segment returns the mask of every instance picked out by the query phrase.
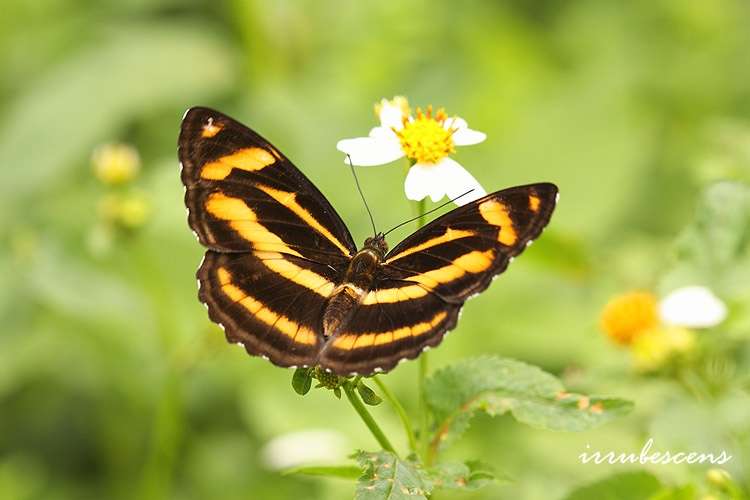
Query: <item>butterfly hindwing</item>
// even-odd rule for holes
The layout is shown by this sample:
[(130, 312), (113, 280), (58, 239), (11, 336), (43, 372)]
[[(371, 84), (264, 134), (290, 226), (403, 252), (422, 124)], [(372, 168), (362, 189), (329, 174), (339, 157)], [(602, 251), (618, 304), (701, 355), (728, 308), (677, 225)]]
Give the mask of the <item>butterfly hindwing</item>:
[(339, 336), (323, 348), (322, 361), (338, 373), (356, 372), (362, 374), (390, 370), (399, 360), (415, 358), (426, 347), (434, 347), (441, 341), (445, 333), (455, 326), (460, 308), (467, 299), (485, 289), (496, 275), (505, 270), (511, 259), (523, 251), (529, 243), (539, 235), (548, 222), (556, 203), (557, 189), (553, 184), (542, 183), (502, 190), (451, 211), (412, 234), (387, 254), (375, 284), (364, 297), (346, 328)]
[(327, 200), (309, 180), (284, 156), (267, 141), (248, 128), (224, 114), (205, 108), (190, 108), (183, 119), (178, 150), (182, 168), (182, 180), (186, 187), (185, 201), (189, 211), (189, 223), (204, 246), (217, 251), (247, 251), (251, 250), (279, 252), (324, 262), (344, 263), (357, 249), (346, 226)]
[(327, 298), (334, 287), (336, 274), (330, 267), (292, 256), (271, 252), (224, 253), (208, 251), (197, 273), (200, 285), (199, 298), (207, 305), (210, 318), (224, 327), (229, 342), (241, 342), (250, 354), (264, 356), (279, 366), (313, 365), (322, 340), (320, 321)]

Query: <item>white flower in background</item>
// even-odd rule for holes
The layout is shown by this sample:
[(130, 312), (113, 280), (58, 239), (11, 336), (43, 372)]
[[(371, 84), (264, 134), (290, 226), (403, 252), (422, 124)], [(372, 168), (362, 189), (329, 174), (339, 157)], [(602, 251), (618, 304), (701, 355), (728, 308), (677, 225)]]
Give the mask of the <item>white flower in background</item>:
[(267, 467), (274, 470), (280, 470), (302, 465), (338, 462), (346, 457), (346, 439), (341, 433), (330, 430), (320, 429), (289, 433), (274, 438), (265, 445), (261, 452), (263, 460)]
[(726, 318), (727, 310), (725, 304), (708, 289), (700, 286), (687, 286), (675, 290), (662, 299), (659, 305), (659, 314), (663, 322), (670, 325), (677, 325), (692, 328), (708, 328), (719, 324)]
[(385, 164), (404, 157), (408, 158), (412, 164), (405, 180), (405, 192), (408, 199), (419, 201), (429, 196), (434, 203), (446, 196), (453, 198), (471, 191), (455, 201), (459, 206), (484, 196), (486, 192), (475, 178), (457, 162), (448, 156), (455, 151), (455, 147), (476, 144), (485, 140), (486, 134), (468, 128), (467, 122), (459, 117), (448, 117), (442, 108), (433, 113), (432, 107), (428, 106), (425, 112), (418, 108), (415, 115), (411, 114), (407, 99), (398, 95), (391, 100), (383, 99), (374, 107), (381, 124), (370, 131), (369, 136), (342, 140), (337, 143), (337, 149), (349, 155), (354, 166), (371, 166)]

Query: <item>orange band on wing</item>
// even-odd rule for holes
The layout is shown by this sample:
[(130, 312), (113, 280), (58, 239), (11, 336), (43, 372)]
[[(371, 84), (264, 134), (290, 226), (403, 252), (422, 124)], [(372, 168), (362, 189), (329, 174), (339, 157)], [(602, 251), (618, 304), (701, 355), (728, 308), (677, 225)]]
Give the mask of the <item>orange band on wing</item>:
[(441, 244), (453, 241), (457, 239), (468, 237), (475, 236), (476, 232), (467, 230), (453, 229), (449, 228), (446, 228), (445, 234), (430, 239), (418, 245), (408, 248), (401, 252), (387, 259), (384, 263), (390, 263), (406, 256)]
[(249, 208), (245, 202), (238, 198), (231, 197), (219, 192), (214, 192), (206, 199), (205, 206), (207, 211), (217, 218), (228, 222), (231, 228), (251, 244), (256, 251), (263, 251), (280, 252), (302, 257), (302, 255), (288, 246), (282, 239), (259, 223), (255, 212)]
[(428, 291), (420, 285), (408, 285), (403, 287), (386, 288), (369, 291), (362, 299), (361, 304), (366, 305), (375, 305), (379, 304), (401, 302), (422, 297), (427, 295)]
[(457, 258), (449, 265), (419, 274), (405, 278), (403, 280), (417, 282), (429, 288), (448, 283), (463, 276), (468, 273), (478, 273), (487, 270), (492, 266), (495, 254), (493, 249), (489, 249), (485, 251), (472, 251)]
[(296, 193), (292, 193), (279, 190), (259, 184), (256, 187), (270, 196), (293, 212), (305, 222), (322, 235), (337, 247), (346, 255), (350, 255), (350, 250), (344, 245), (306, 209), (299, 204), (296, 200)]
[(510, 246), (515, 244), (518, 238), (507, 208), (504, 204), (493, 199), (480, 203), (479, 207), (480, 213), (487, 222), (499, 228), (498, 241), (506, 246)]
[(431, 331), (448, 316), (446, 311), (440, 311), (433, 316), (430, 320), (409, 326), (405, 326), (388, 332), (376, 332), (357, 334), (347, 334), (339, 336), (333, 340), (333, 346), (339, 349), (346, 350), (359, 349), (386, 344), (406, 338), (410, 336), (417, 337), (422, 335)]
[[(214, 180), (218, 180), (225, 179), (231, 172), (234, 168), (247, 171), (258, 171), (275, 162), (276, 158), (273, 154), (262, 148), (256, 147), (252, 147), (239, 150), (234, 153), (221, 157), (214, 161), (205, 164), (201, 169), (200, 176), (205, 179)], [(204, 129), (204, 134), (208, 130), (211, 134), (211, 129)], [(220, 130), (216, 130), (215, 134)]]
[(537, 196), (532, 194), (533, 195), (529, 195), (529, 209), (533, 212), (538, 212), (541, 203), (541, 199)]
[(278, 314), (265, 307), (263, 303), (247, 294), (244, 290), (232, 284), (232, 280), (231, 273), (221, 266), (217, 271), (217, 276), (223, 292), (230, 300), (240, 304), (252, 314), (254, 318), (269, 326), (298, 343), (310, 345), (315, 345), (317, 341), (317, 337), (312, 330), (293, 321), (283, 315)]
[(284, 258), (283, 254), (272, 252), (257, 252), (256, 255), (267, 268), (283, 277), (320, 295), (325, 298), (329, 297), (335, 286), (333, 282), (309, 269), (306, 269)]

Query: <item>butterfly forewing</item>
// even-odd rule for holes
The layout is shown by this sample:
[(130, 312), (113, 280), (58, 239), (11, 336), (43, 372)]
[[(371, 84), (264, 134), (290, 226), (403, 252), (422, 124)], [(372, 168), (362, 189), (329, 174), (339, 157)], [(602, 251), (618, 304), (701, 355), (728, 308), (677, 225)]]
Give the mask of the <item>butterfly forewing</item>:
[(341, 265), (357, 250), (348, 229), (326, 199), (308, 179), (285, 157), (263, 138), (243, 125), (216, 111), (205, 108), (192, 108), (185, 114), (179, 140), (179, 155), (182, 166), (182, 180), (186, 187), (185, 201), (189, 211), (189, 222), (202, 244), (215, 251), (274, 251), (324, 262), (331, 261)]

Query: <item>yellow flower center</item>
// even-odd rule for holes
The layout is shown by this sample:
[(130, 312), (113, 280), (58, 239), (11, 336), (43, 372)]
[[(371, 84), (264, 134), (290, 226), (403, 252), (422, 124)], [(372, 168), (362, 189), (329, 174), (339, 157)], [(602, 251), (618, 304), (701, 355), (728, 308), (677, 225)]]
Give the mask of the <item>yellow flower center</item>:
[(400, 130), (394, 130), (399, 139), (403, 151), (408, 158), (420, 164), (434, 164), (455, 151), (452, 135), (455, 130), (445, 128), (444, 124), (447, 117), (443, 109), (439, 109), (433, 116), (432, 107), (428, 106), (425, 113), (419, 107), (413, 120), (404, 119), (404, 127)]

